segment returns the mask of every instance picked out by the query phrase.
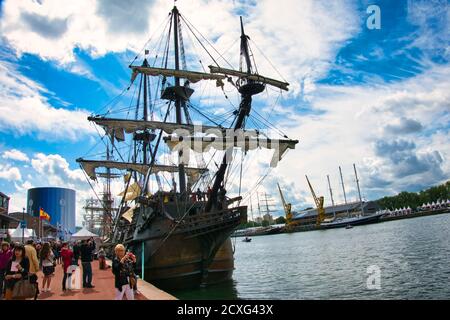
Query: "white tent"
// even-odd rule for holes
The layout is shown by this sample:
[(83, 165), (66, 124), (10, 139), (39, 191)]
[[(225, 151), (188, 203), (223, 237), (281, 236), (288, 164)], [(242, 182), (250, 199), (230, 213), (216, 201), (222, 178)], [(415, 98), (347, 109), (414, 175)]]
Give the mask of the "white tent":
[(92, 237), (95, 238), (99, 238), (99, 236), (89, 231), (85, 228), (82, 228), (82, 229), (75, 233), (71, 235), (71, 240), (79, 240), (88, 239)]
[(22, 235), (24, 240), (25, 241), (35, 237), (35, 230), (26, 228), (22, 229), (19, 224), (19, 226), (15, 229), (10, 229), (8, 230), (12, 241), (17, 242), (23, 241), (22, 240)]

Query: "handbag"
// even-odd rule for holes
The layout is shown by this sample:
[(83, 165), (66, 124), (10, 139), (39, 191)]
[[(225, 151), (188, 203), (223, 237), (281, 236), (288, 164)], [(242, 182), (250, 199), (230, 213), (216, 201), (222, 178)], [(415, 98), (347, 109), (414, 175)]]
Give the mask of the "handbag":
[(131, 288), (134, 288), (135, 286), (137, 281), (135, 276), (134, 275), (130, 275), (129, 278), (129, 283)]
[(31, 283), (29, 279), (21, 279), (16, 282), (13, 287), (12, 294), (12, 298), (15, 299), (19, 299), (34, 298), (36, 294), (36, 285)]

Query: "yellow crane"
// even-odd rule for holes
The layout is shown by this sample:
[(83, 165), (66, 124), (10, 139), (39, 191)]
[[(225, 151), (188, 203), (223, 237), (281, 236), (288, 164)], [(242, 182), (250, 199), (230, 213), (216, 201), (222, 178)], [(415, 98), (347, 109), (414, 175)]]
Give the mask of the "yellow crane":
[(305, 174), (306, 179), (310, 189), (316, 205), (318, 214), (317, 217), (316, 226), (320, 226), (321, 222), (324, 220), (325, 216), (324, 202), (324, 198), (323, 196), (317, 197), (309, 180), (307, 176)]
[(291, 211), (291, 203), (286, 203), (286, 202), (279, 184), (277, 182), (277, 184), (280, 194), (283, 206), (285, 213), (286, 221), (285, 226), (286, 224), (286, 230), (291, 232), (293, 224), (292, 219), (293, 215)]

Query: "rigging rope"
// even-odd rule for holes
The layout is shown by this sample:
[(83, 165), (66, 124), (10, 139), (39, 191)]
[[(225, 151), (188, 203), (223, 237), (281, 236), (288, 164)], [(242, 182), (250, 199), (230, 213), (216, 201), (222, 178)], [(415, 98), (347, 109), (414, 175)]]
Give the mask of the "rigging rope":
[(210, 53), (197, 36), (193, 31), (190, 26), (189, 24), (184, 17), (180, 13), (180, 17), (185, 21), (186, 25), (188, 28), (192, 33), (197, 40), (201, 45), (206, 52), (207, 52), (210, 57), (219, 68), (219, 65), (212, 55)]
[(234, 67), (225, 59), (221, 53), (217, 51), (215, 47), (210, 43), (208, 39), (204, 37), (202, 33), (196, 29), (194, 25), (187, 20), (184, 16), (180, 14), (181, 18), (187, 23), (188, 27), (194, 35), (210, 56), (216, 64), (218, 67), (219, 65), (212, 57), (209, 52), (203, 45), (192, 30), (189, 27), (190, 24), (200, 35), (222, 59), (233, 69)]
[(253, 40), (251, 40), (251, 41), (266, 60), (278, 74), (282, 79), (284, 82), (288, 82), (282, 75), (278, 70), (273, 64), (266, 56), (263, 52), (263, 51), (259, 49), (259, 48)]
[(84, 175), (87, 181), (94, 193), (97, 199), (101, 204), (104, 210), (106, 211), (108, 210), (104, 205), (102, 199), (101, 201), (97, 193), (93, 187), (87, 175), (81, 165), (82, 164), (79, 164), (80, 168)]
[(182, 26), (180, 20), (178, 16), (178, 33), (180, 46), (181, 60), (182, 64), (182, 68), (183, 70), (187, 70), (186, 60), (184, 46), (183, 38), (182, 33)]
[[(135, 57), (129, 64), (130, 65), (132, 65), (133, 62), (136, 61), (142, 52), (143, 50), (144, 52), (145, 48), (149, 43), (153, 37), (161, 27), (164, 23), (165, 21), (166, 23), (166, 27), (169, 20), (170, 22), (170, 13), (167, 18), (159, 25), (151, 35), (142, 48)], [(163, 31), (164, 33), (164, 30)]]

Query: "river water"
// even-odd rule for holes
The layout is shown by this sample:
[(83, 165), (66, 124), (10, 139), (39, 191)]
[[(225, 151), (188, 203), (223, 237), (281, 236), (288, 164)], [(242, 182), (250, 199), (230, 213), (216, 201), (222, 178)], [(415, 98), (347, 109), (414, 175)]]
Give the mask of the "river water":
[(438, 215), (400, 220), (354, 227), (353, 229), (336, 229), (253, 237), (250, 243), (241, 242), (242, 238), (231, 239), (235, 245), (235, 269), (232, 281), (218, 285), (196, 290), (173, 292), (175, 296), (181, 299), (450, 299), (450, 214)]

